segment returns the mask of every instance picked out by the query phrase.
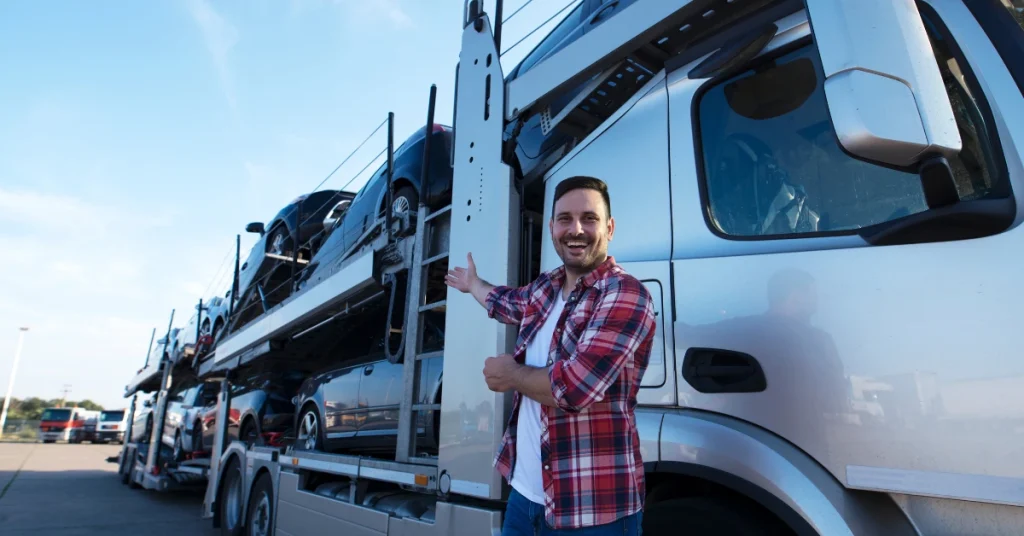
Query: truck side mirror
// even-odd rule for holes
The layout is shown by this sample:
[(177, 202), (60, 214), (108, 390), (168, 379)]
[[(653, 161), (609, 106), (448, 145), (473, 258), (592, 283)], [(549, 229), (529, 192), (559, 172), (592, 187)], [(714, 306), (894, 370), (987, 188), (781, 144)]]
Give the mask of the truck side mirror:
[(805, 0), (808, 14), (821, 59), (825, 77), (824, 90), (834, 128), (841, 145), (852, 154), (866, 159), (909, 168), (937, 156), (952, 157), (961, 150), (961, 140), (951, 106), (920, 14), (913, 0)]
[(264, 233), (264, 224), (261, 222), (253, 222), (248, 224), (245, 228), (246, 232), (253, 233), (257, 233), (262, 236)]

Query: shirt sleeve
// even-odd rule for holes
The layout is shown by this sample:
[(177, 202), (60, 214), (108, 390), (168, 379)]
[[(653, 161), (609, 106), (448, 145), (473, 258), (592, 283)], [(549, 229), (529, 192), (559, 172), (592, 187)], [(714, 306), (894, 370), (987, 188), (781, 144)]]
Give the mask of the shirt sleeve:
[(556, 362), (549, 371), (553, 397), (558, 406), (566, 412), (577, 413), (604, 399), (607, 389), (616, 379), (644, 342), (653, 338), (656, 325), (651, 295), (638, 280), (618, 279), (611, 282), (604, 292), (589, 323), (583, 333), (574, 353), (567, 359)]
[(521, 324), (534, 283), (523, 287), (495, 286), (486, 297), (486, 308), (488, 316), (505, 324)]

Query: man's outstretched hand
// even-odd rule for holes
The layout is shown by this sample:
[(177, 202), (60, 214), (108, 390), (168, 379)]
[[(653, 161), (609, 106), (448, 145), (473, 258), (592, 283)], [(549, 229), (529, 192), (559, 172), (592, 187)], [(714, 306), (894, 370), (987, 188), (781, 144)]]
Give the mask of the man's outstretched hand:
[(445, 280), (445, 284), (464, 293), (470, 293), (481, 305), (486, 306), (486, 296), (494, 286), (490, 284), (478, 277), (476, 267), (471, 253), (467, 253), (467, 258), (468, 268), (456, 267), (448, 271)]
[(472, 292), (473, 286), (478, 279), (476, 267), (471, 253), (467, 253), (468, 268), (459, 267), (449, 270), (446, 279), (446, 284), (451, 287), (461, 291), (462, 293)]

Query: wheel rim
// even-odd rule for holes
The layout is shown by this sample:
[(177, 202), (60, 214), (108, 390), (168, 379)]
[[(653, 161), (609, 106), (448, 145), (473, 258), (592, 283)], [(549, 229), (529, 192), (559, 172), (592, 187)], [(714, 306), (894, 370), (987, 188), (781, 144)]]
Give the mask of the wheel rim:
[(392, 208), (393, 214), (404, 214), (408, 212), (411, 208), (409, 200), (404, 196), (400, 196), (394, 199)]
[(256, 506), (252, 516), (252, 520), (249, 532), (251, 536), (268, 536), (270, 527), (270, 503), (269, 498), (266, 493), (261, 493), (259, 502)]
[(242, 511), (241, 502), (242, 489), (241, 480), (237, 472), (233, 472), (229, 480), (225, 502), (227, 518), (225, 522), (229, 529), (233, 529), (239, 525), (241, 512)]
[(316, 414), (312, 411), (308, 411), (304, 416), (300, 425), (298, 437), (300, 443), (307, 450), (315, 450), (318, 436), (318, 424)]
[(276, 233), (272, 241), (271, 248), (272, 252), (276, 254), (283, 254), (283, 247), (285, 240), (285, 236), (281, 233)]

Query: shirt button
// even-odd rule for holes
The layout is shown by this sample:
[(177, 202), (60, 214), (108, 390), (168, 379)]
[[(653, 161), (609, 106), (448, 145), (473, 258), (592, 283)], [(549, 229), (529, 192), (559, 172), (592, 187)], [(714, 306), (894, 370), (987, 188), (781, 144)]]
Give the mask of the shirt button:
[(549, 465), (545, 465), (544, 468), (546, 470), (550, 470), (550, 466)]
[(553, 364), (553, 360), (549, 358), (547, 362), (548, 367), (549, 366)]

